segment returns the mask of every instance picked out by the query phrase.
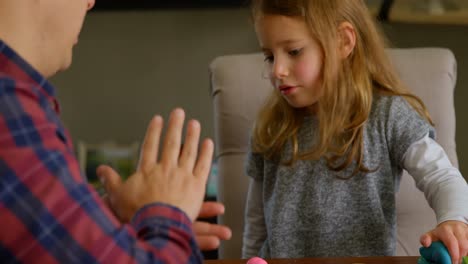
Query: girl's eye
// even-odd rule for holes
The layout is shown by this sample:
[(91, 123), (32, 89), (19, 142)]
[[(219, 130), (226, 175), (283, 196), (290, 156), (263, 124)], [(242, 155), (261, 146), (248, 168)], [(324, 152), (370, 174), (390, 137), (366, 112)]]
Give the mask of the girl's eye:
[(271, 55), (267, 56), (269, 55), (265, 55), (264, 61), (269, 63), (273, 63), (274, 59), (275, 58)]
[(302, 50), (303, 49), (296, 49), (292, 50), (288, 52), (289, 54), (289, 55), (293, 56), (297, 56), (301, 54)]

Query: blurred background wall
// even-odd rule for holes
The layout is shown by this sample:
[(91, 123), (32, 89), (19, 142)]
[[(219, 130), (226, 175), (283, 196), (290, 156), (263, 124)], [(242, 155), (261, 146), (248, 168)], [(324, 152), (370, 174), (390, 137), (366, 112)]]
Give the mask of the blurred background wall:
[[(75, 49), (72, 69), (58, 75), (52, 81), (57, 88), (62, 107), (62, 118), (72, 133), (75, 143), (80, 140), (92, 143), (97, 143), (110, 140), (122, 144), (128, 144), (142, 139), (147, 123), (154, 113), (161, 113), (165, 118), (173, 107), (182, 107), (186, 109), (188, 117), (198, 119), (203, 124), (203, 137), (213, 137), (213, 117), (209, 86), (208, 64), (217, 56), (228, 54), (258, 52), (256, 38), (249, 17), (249, 10), (241, 7), (231, 9), (173, 9), (142, 11), (133, 11), (91, 12), (88, 16), (81, 35), (79, 44)], [(455, 98), (457, 118), (457, 145), (461, 171), (467, 178), (468, 174), (468, 137), (468, 125), (464, 120), (464, 114), (468, 109), (468, 61), (468, 26), (389, 23), (383, 26), (394, 47), (407, 47), (432, 46), (451, 48), (458, 61), (458, 81)]]

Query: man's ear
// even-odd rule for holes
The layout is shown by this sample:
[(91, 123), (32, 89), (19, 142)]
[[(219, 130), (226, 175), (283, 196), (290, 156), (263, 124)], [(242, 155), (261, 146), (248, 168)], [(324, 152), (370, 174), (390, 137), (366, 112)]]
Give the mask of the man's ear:
[(343, 22), (339, 25), (338, 30), (338, 35), (340, 39), (339, 51), (342, 59), (346, 59), (353, 51), (355, 47), (356, 43), (356, 34), (355, 29), (351, 23), (347, 22)]

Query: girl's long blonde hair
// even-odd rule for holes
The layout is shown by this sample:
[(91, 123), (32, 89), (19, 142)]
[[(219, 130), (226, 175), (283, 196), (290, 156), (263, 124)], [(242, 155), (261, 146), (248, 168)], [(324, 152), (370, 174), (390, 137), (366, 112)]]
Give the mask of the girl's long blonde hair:
[[(322, 49), (323, 57), (322, 86), (323, 95), (317, 104), (317, 117), (319, 125), (317, 143), (310, 150), (299, 153), (297, 134), (304, 116), (303, 110), (291, 107), (277, 90), (272, 94), (260, 111), (253, 131), (253, 150), (269, 159), (277, 158), (288, 141), (292, 142), (293, 152), (291, 159), (283, 162), (290, 165), (299, 160), (315, 160), (325, 157), (329, 168), (336, 171), (344, 170), (354, 162), (356, 164), (353, 174), (371, 171), (363, 165), (363, 129), (371, 111), (374, 92), (386, 95), (396, 95), (403, 96), (414, 109), (432, 125), (432, 121), (421, 99), (409, 92), (399, 79), (385, 51), (385, 40), (375, 24), (363, 0), (252, 0), (253, 23), (264, 15), (280, 15), (298, 18), (304, 21)], [(352, 53), (344, 60), (338, 55), (340, 40), (338, 27), (344, 22), (349, 22), (354, 28), (356, 36), (356, 44)]]

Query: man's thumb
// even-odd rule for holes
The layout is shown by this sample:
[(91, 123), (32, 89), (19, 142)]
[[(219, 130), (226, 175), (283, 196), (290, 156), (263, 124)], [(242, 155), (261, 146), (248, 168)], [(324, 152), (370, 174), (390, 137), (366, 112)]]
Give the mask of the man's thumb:
[(112, 193), (117, 187), (121, 185), (122, 181), (120, 176), (114, 169), (107, 165), (101, 165), (97, 168), (96, 173), (100, 180), (105, 190), (108, 194)]

